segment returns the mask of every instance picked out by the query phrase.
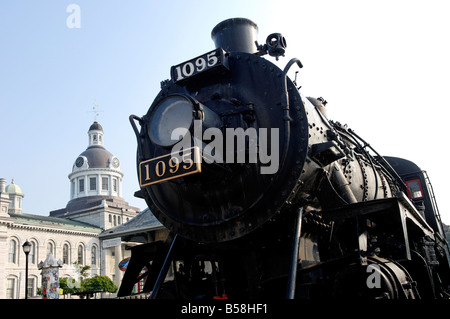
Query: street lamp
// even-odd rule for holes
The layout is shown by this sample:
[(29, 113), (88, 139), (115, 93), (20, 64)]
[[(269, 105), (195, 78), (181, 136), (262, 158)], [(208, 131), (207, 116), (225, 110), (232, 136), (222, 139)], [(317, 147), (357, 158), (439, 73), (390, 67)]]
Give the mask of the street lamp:
[(25, 242), (22, 246), (23, 248), (23, 252), (24, 252), (26, 256), (26, 260), (25, 277), (25, 299), (27, 299), (27, 292), (28, 274), (28, 254), (30, 253), (32, 244), (30, 242), (26, 241)]

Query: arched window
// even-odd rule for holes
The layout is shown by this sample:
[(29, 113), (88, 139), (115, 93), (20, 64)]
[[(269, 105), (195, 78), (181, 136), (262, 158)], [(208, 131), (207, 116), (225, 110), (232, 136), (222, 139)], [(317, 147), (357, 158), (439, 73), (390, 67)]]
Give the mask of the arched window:
[(91, 249), (91, 265), (96, 265), (97, 255), (97, 248), (94, 244)]
[(65, 243), (63, 246), (63, 264), (69, 264), (70, 262), (70, 247), (68, 243)]
[(11, 239), (9, 243), (8, 260), (8, 262), (13, 263), (17, 263), (17, 244), (16, 240), (12, 239)]
[(15, 293), (16, 295), (16, 278), (14, 277), (9, 277), (8, 279), (7, 277), (6, 290), (6, 298), (9, 299), (14, 299), (16, 298)]
[(55, 254), (54, 246), (53, 242), (49, 241), (47, 244), (47, 250), (46, 255), (49, 256), (47, 255), (51, 254), (55, 257), (56, 257)]
[(30, 264), (35, 264), (36, 262), (37, 251), (36, 250), (37, 245), (36, 244), (34, 241), (30, 241), (31, 246), (30, 249), (29, 256), (28, 256)]
[(84, 247), (81, 243), (78, 247), (77, 254), (77, 258), (78, 264), (83, 265), (84, 265)]

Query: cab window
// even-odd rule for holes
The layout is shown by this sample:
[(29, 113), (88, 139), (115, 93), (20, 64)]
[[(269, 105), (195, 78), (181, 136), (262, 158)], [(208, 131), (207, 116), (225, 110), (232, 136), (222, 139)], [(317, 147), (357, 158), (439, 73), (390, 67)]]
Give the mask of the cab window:
[(408, 192), (408, 196), (412, 199), (423, 198), (423, 192), (421, 184), (419, 179), (415, 179), (415, 180), (406, 181), (407, 188)]

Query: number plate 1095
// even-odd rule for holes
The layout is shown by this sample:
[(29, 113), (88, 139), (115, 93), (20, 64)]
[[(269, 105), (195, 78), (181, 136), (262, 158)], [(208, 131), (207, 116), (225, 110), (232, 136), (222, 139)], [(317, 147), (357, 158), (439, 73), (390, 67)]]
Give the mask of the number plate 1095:
[(224, 65), (225, 57), (225, 52), (220, 48), (207, 53), (178, 65), (172, 66), (171, 71), (171, 78), (175, 83), (186, 79), (194, 76), (200, 73), (213, 69), (220, 67), (227, 67)]
[(192, 174), (199, 173), (201, 172), (200, 154), (200, 149), (197, 145), (181, 152), (177, 152), (158, 157), (140, 162), (139, 165), (139, 178), (140, 186), (143, 187), (169, 180)]

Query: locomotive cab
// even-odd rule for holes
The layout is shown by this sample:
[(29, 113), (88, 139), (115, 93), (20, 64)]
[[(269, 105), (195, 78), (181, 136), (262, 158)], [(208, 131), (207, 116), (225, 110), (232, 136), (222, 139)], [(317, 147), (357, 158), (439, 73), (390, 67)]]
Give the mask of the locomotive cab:
[(422, 216), (438, 236), (443, 240), (445, 240), (445, 235), (443, 230), (442, 223), (436, 200), (430, 180), (426, 171), (422, 170), (414, 163), (406, 159), (395, 157), (384, 157), (387, 161), (396, 171), (406, 184), (406, 192), (409, 198), (414, 204)]

